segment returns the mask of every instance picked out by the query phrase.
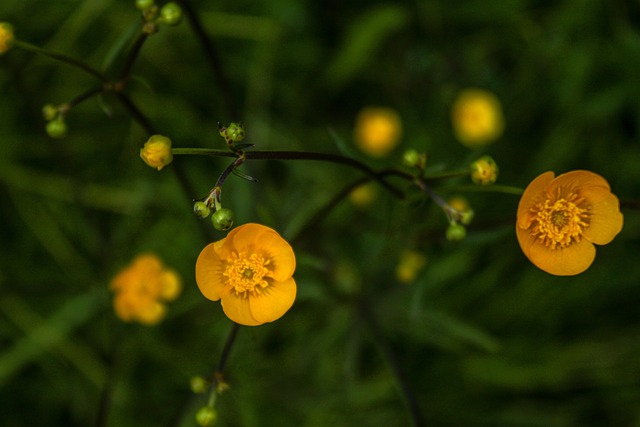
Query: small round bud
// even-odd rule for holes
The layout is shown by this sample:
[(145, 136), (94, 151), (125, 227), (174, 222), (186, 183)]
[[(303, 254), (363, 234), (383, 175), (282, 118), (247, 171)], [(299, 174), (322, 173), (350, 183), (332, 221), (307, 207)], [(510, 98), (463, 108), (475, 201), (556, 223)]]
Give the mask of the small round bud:
[(46, 121), (50, 121), (55, 119), (58, 117), (59, 111), (57, 107), (52, 104), (46, 104), (42, 109), (42, 113), (44, 118)]
[(205, 218), (209, 216), (211, 212), (210, 208), (206, 203), (201, 201), (197, 201), (196, 203), (195, 201), (193, 208), (194, 212), (197, 216), (201, 218)]
[(474, 212), (471, 208), (469, 210), (461, 212), (460, 222), (464, 225), (469, 225), (472, 221), (474, 217)]
[(446, 237), (448, 241), (455, 242), (459, 242), (465, 239), (466, 235), (466, 230), (464, 226), (456, 222), (450, 224), (446, 231)]
[(201, 394), (205, 392), (208, 388), (210, 384), (202, 377), (200, 376), (195, 376), (190, 379), (190, 385), (191, 391), (195, 394)]
[(221, 208), (215, 212), (212, 216), (212, 222), (215, 229), (221, 231), (229, 230), (232, 226), (234, 221), (234, 214), (232, 210), (225, 208)]
[(245, 137), (245, 133), (243, 125), (239, 123), (231, 123), (226, 129), (226, 135), (231, 141), (236, 142), (242, 141)]
[(420, 154), (417, 150), (413, 149), (409, 149), (404, 152), (403, 157), (403, 163), (408, 166), (411, 167), (416, 167), (420, 165)]
[(9, 24), (5, 22), (0, 22), (0, 55), (6, 52), (12, 47), (14, 40), (14, 34), (13, 27)]
[(165, 136), (159, 135), (152, 135), (140, 150), (140, 156), (146, 164), (160, 171), (164, 167), (172, 162), (173, 156), (171, 149), (171, 140)]
[(488, 185), (493, 184), (497, 179), (499, 170), (495, 161), (489, 156), (482, 156), (471, 164), (470, 169), (471, 178), (474, 183), (480, 185)]
[(64, 138), (67, 134), (67, 127), (65, 123), (61, 117), (59, 117), (54, 120), (48, 122), (46, 126), (46, 132), (51, 138), (58, 139)]
[(136, 0), (135, 3), (136, 8), (140, 10), (145, 10), (149, 8), (154, 5), (154, 0)]
[(217, 418), (217, 413), (213, 407), (206, 406), (199, 409), (196, 414), (195, 418), (198, 425), (203, 427), (212, 426), (215, 422)]
[(163, 6), (160, 10), (160, 21), (172, 26), (178, 25), (182, 19), (182, 9), (177, 4), (173, 2), (169, 2)]

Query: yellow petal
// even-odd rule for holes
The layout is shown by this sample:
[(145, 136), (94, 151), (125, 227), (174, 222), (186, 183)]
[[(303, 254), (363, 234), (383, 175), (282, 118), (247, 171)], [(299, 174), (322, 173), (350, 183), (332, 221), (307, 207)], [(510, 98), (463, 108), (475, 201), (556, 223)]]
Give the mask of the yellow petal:
[(555, 178), (552, 184), (553, 188), (561, 187), (571, 189), (576, 189), (598, 187), (602, 187), (606, 189), (610, 189), (608, 182), (601, 176), (593, 172), (582, 170), (577, 170), (562, 174)]
[(517, 228), (527, 229), (531, 225), (530, 210), (537, 202), (546, 198), (546, 194), (549, 184), (553, 181), (554, 173), (549, 171), (540, 175), (531, 182), (522, 195), (518, 206), (517, 215)]
[(234, 291), (227, 291), (222, 296), (221, 302), (224, 313), (229, 319), (239, 324), (247, 326), (256, 326), (265, 323), (258, 321), (252, 316), (248, 298), (237, 296)]
[(296, 296), (296, 284), (293, 278), (290, 278), (282, 282), (274, 282), (269, 286), (264, 294), (257, 296), (250, 296), (249, 303), (251, 309), (252, 317), (261, 323), (271, 322), (283, 316), (292, 306)]
[(623, 216), (619, 210), (619, 202), (617, 197), (608, 190), (601, 187), (587, 188), (582, 194), (590, 205), (590, 226), (584, 230), (583, 236), (592, 242), (601, 245), (611, 242), (616, 235), (621, 231), (623, 224)]
[(223, 275), (224, 271), (224, 262), (219, 256), (216, 250), (216, 243), (211, 243), (204, 248), (198, 257), (196, 264), (196, 271), (195, 273), (197, 285), (204, 296), (209, 299), (215, 301), (220, 299), (221, 297), (226, 279)]
[(595, 257), (595, 248), (592, 243), (584, 239), (565, 248), (550, 249), (529, 233), (524, 231), (517, 233), (518, 240), (524, 253), (531, 262), (539, 268), (551, 274), (562, 276), (576, 275), (586, 270), (592, 263)]
[(291, 245), (275, 232), (273, 233), (265, 233), (261, 234), (259, 243), (260, 245), (260, 251), (264, 254), (265, 258), (269, 263), (267, 267), (271, 273), (270, 276), (279, 283), (292, 277), (296, 267), (296, 261), (295, 256)]

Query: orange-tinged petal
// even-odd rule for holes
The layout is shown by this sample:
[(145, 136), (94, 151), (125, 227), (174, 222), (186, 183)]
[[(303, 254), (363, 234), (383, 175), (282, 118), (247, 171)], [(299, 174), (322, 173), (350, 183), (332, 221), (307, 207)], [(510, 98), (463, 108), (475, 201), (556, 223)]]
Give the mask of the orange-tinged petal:
[(581, 190), (583, 188), (602, 187), (608, 190), (610, 189), (608, 182), (601, 176), (593, 172), (582, 170), (577, 170), (562, 174), (555, 178), (552, 184), (552, 188), (562, 187), (564, 188)]
[(233, 290), (231, 290), (224, 293), (222, 296), (221, 302), (223, 310), (226, 316), (233, 321), (239, 324), (247, 326), (256, 326), (264, 323), (256, 320), (251, 313), (249, 298), (237, 296)]
[(250, 297), (249, 301), (252, 317), (261, 323), (271, 322), (283, 316), (292, 306), (296, 296), (296, 283), (292, 277), (282, 282), (274, 282), (268, 287), (266, 292), (260, 295)]
[(204, 248), (198, 257), (196, 264), (196, 281), (199, 288), (203, 295), (207, 298), (214, 301), (219, 300), (221, 297), (226, 279), (223, 275), (225, 264), (224, 260), (220, 258), (216, 249), (217, 243), (211, 243)]
[(623, 216), (619, 210), (619, 202), (617, 197), (608, 190), (601, 187), (596, 187), (585, 189), (583, 195), (590, 205), (590, 226), (584, 230), (583, 236), (592, 242), (601, 245), (608, 244), (621, 230), (623, 226)]
[(584, 239), (565, 248), (561, 248), (551, 249), (523, 229), (523, 232), (517, 231), (517, 237), (523, 252), (531, 262), (539, 268), (551, 274), (562, 276), (576, 275), (586, 270), (592, 263), (595, 257), (595, 248), (592, 243)]
[(517, 217), (517, 228), (527, 229), (531, 225), (530, 210), (538, 201), (546, 197), (547, 188), (554, 178), (554, 172), (549, 171), (540, 175), (531, 182), (522, 195), (518, 206)]
[(275, 233), (263, 233), (260, 237), (260, 242), (261, 251), (269, 262), (267, 266), (271, 273), (270, 277), (279, 282), (289, 279), (294, 273), (296, 266), (296, 262), (295, 255), (291, 246), (282, 237)]
[(264, 246), (261, 241), (263, 235), (268, 234), (273, 234), (279, 236), (275, 230), (260, 224), (249, 223), (240, 226), (233, 230), (236, 232), (232, 235), (230, 234), (227, 238), (233, 240), (233, 244), (236, 250), (239, 252), (250, 250), (255, 250), (255, 248)]

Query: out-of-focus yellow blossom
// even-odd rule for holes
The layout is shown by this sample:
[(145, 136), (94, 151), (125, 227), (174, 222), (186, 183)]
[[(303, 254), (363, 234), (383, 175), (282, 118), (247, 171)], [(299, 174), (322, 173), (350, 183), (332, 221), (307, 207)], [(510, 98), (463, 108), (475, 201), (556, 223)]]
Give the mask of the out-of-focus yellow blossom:
[(237, 227), (230, 231), (226, 238), (210, 244), (203, 249), (196, 262), (195, 274), (198, 287), (204, 296), (213, 301), (220, 300), (224, 313), (233, 321), (241, 325), (254, 326), (277, 320), (286, 313), (293, 304), (296, 296), (297, 288), (293, 275), (296, 265), (295, 255), (291, 246), (274, 230), (261, 224), (249, 223)]
[(471, 220), (473, 219), (474, 213), (470, 206), (468, 202), (464, 197), (459, 196), (455, 196), (446, 201), (449, 207), (453, 209), (457, 215), (456, 220), (459, 220), (462, 224), (466, 225), (470, 224)]
[(172, 162), (173, 156), (171, 149), (172, 144), (170, 139), (161, 135), (152, 135), (140, 150), (140, 156), (146, 164), (160, 171), (164, 167)]
[(470, 147), (478, 147), (487, 145), (493, 142), (502, 135), (504, 128), (504, 119), (500, 101), (494, 94), (482, 89), (470, 88), (460, 92), (453, 105), (451, 114), (453, 129), (458, 140), (464, 145)]
[(378, 197), (377, 188), (374, 183), (369, 183), (356, 187), (349, 195), (349, 199), (351, 203), (355, 206), (359, 208), (366, 208), (370, 206), (376, 199)]
[(356, 119), (354, 131), (354, 136), (355, 142), (361, 151), (372, 157), (380, 158), (387, 155), (399, 144), (402, 134), (402, 122), (400, 117), (397, 112), (389, 108), (381, 107), (366, 107), (360, 111)]
[(474, 183), (480, 185), (489, 185), (494, 183), (497, 179), (499, 171), (498, 166), (492, 157), (488, 156), (482, 156), (471, 164), (470, 169), (471, 178)]
[(426, 256), (421, 252), (413, 250), (404, 250), (401, 254), (396, 270), (396, 278), (402, 283), (408, 284), (414, 282), (419, 274), (426, 264)]
[(116, 315), (122, 320), (128, 322), (135, 321), (147, 325), (152, 325), (157, 323), (164, 317), (166, 310), (164, 303), (176, 299), (181, 291), (181, 281), (176, 272), (165, 267), (159, 258), (153, 254), (145, 253), (135, 258), (133, 262), (118, 273), (111, 282), (110, 287), (115, 294), (113, 303)]
[(0, 22), (0, 55), (6, 52), (10, 49), (12, 45), (14, 40), (14, 36), (13, 27), (9, 24), (5, 22)]

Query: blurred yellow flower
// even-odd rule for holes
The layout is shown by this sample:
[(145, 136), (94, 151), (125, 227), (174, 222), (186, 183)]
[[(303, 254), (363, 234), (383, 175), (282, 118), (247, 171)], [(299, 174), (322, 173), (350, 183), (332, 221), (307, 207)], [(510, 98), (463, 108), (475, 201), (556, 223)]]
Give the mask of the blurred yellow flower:
[(603, 245), (609, 243), (621, 231), (623, 224), (623, 216), (619, 210), (619, 202), (616, 196), (611, 193), (609, 184), (604, 178), (592, 172), (579, 170), (566, 173), (555, 177), (553, 172), (543, 173), (531, 182), (524, 192), (519, 203), (517, 214), (516, 233), (521, 248), (530, 261), (542, 270), (555, 275), (575, 275), (584, 271), (592, 264), (596, 252), (594, 244)]
[(355, 142), (361, 151), (372, 157), (380, 158), (387, 155), (399, 144), (402, 134), (402, 124), (401, 119), (397, 112), (389, 108), (381, 107), (368, 107), (361, 110), (357, 116), (354, 131), (354, 136)]
[(451, 114), (453, 129), (458, 140), (464, 145), (470, 147), (477, 147), (487, 145), (493, 142), (502, 135), (504, 128), (504, 120), (501, 105), (499, 100), (493, 93), (480, 89), (470, 88), (460, 92), (453, 105)]
[(0, 22), (0, 55), (6, 52), (10, 49), (12, 45), (14, 40), (14, 36), (13, 27), (9, 24), (5, 22)]
[(377, 192), (377, 187), (372, 183), (368, 183), (359, 186), (352, 190), (349, 195), (349, 199), (351, 203), (355, 206), (359, 208), (366, 208), (370, 206), (376, 199), (378, 195)]
[(115, 294), (113, 303), (116, 315), (122, 320), (127, 322), (136, 321), (146, 325), (152, 325), (157, 323), (164, 317), (166, 310), (164, 302), (171, 301), (177, 298), (181, 291), (181, 281), (176, 272), (165, 267), (156, 255), (147, 253), (139, 255), (131, 264), (119, 272), (111, 281), (110, 288)]
[(396, 268), (396, 277), (401, 283), (408, 284), (414, 282), (420, 272), (424, 267), (426, 263), (426, 256), (421, 252), (413, 250), (403, 250), (400, 256), (399, 262)]
[(295, 300), (297, 288), (293, 275), (296, 265), (295, 255), (290, 245), (275, 230), (259, 224), (249, 223), (237, 227), (228, 233), (226, 238), (206, 246), (199, 255), (195, 268), (197, 285), (204, 296), (213, 301), (221, 300), (223, 311), (231, 320), (241, 325), (254, 326), (277, 320), (287, 312)]
[(152, 135), (140, 150), (140, 156), (146, 164), (160, 171), (164, 167), (172, 162), (173, 156), (171, 150), (171, 146), (172, 144), (170, 139), (161, 135)]

